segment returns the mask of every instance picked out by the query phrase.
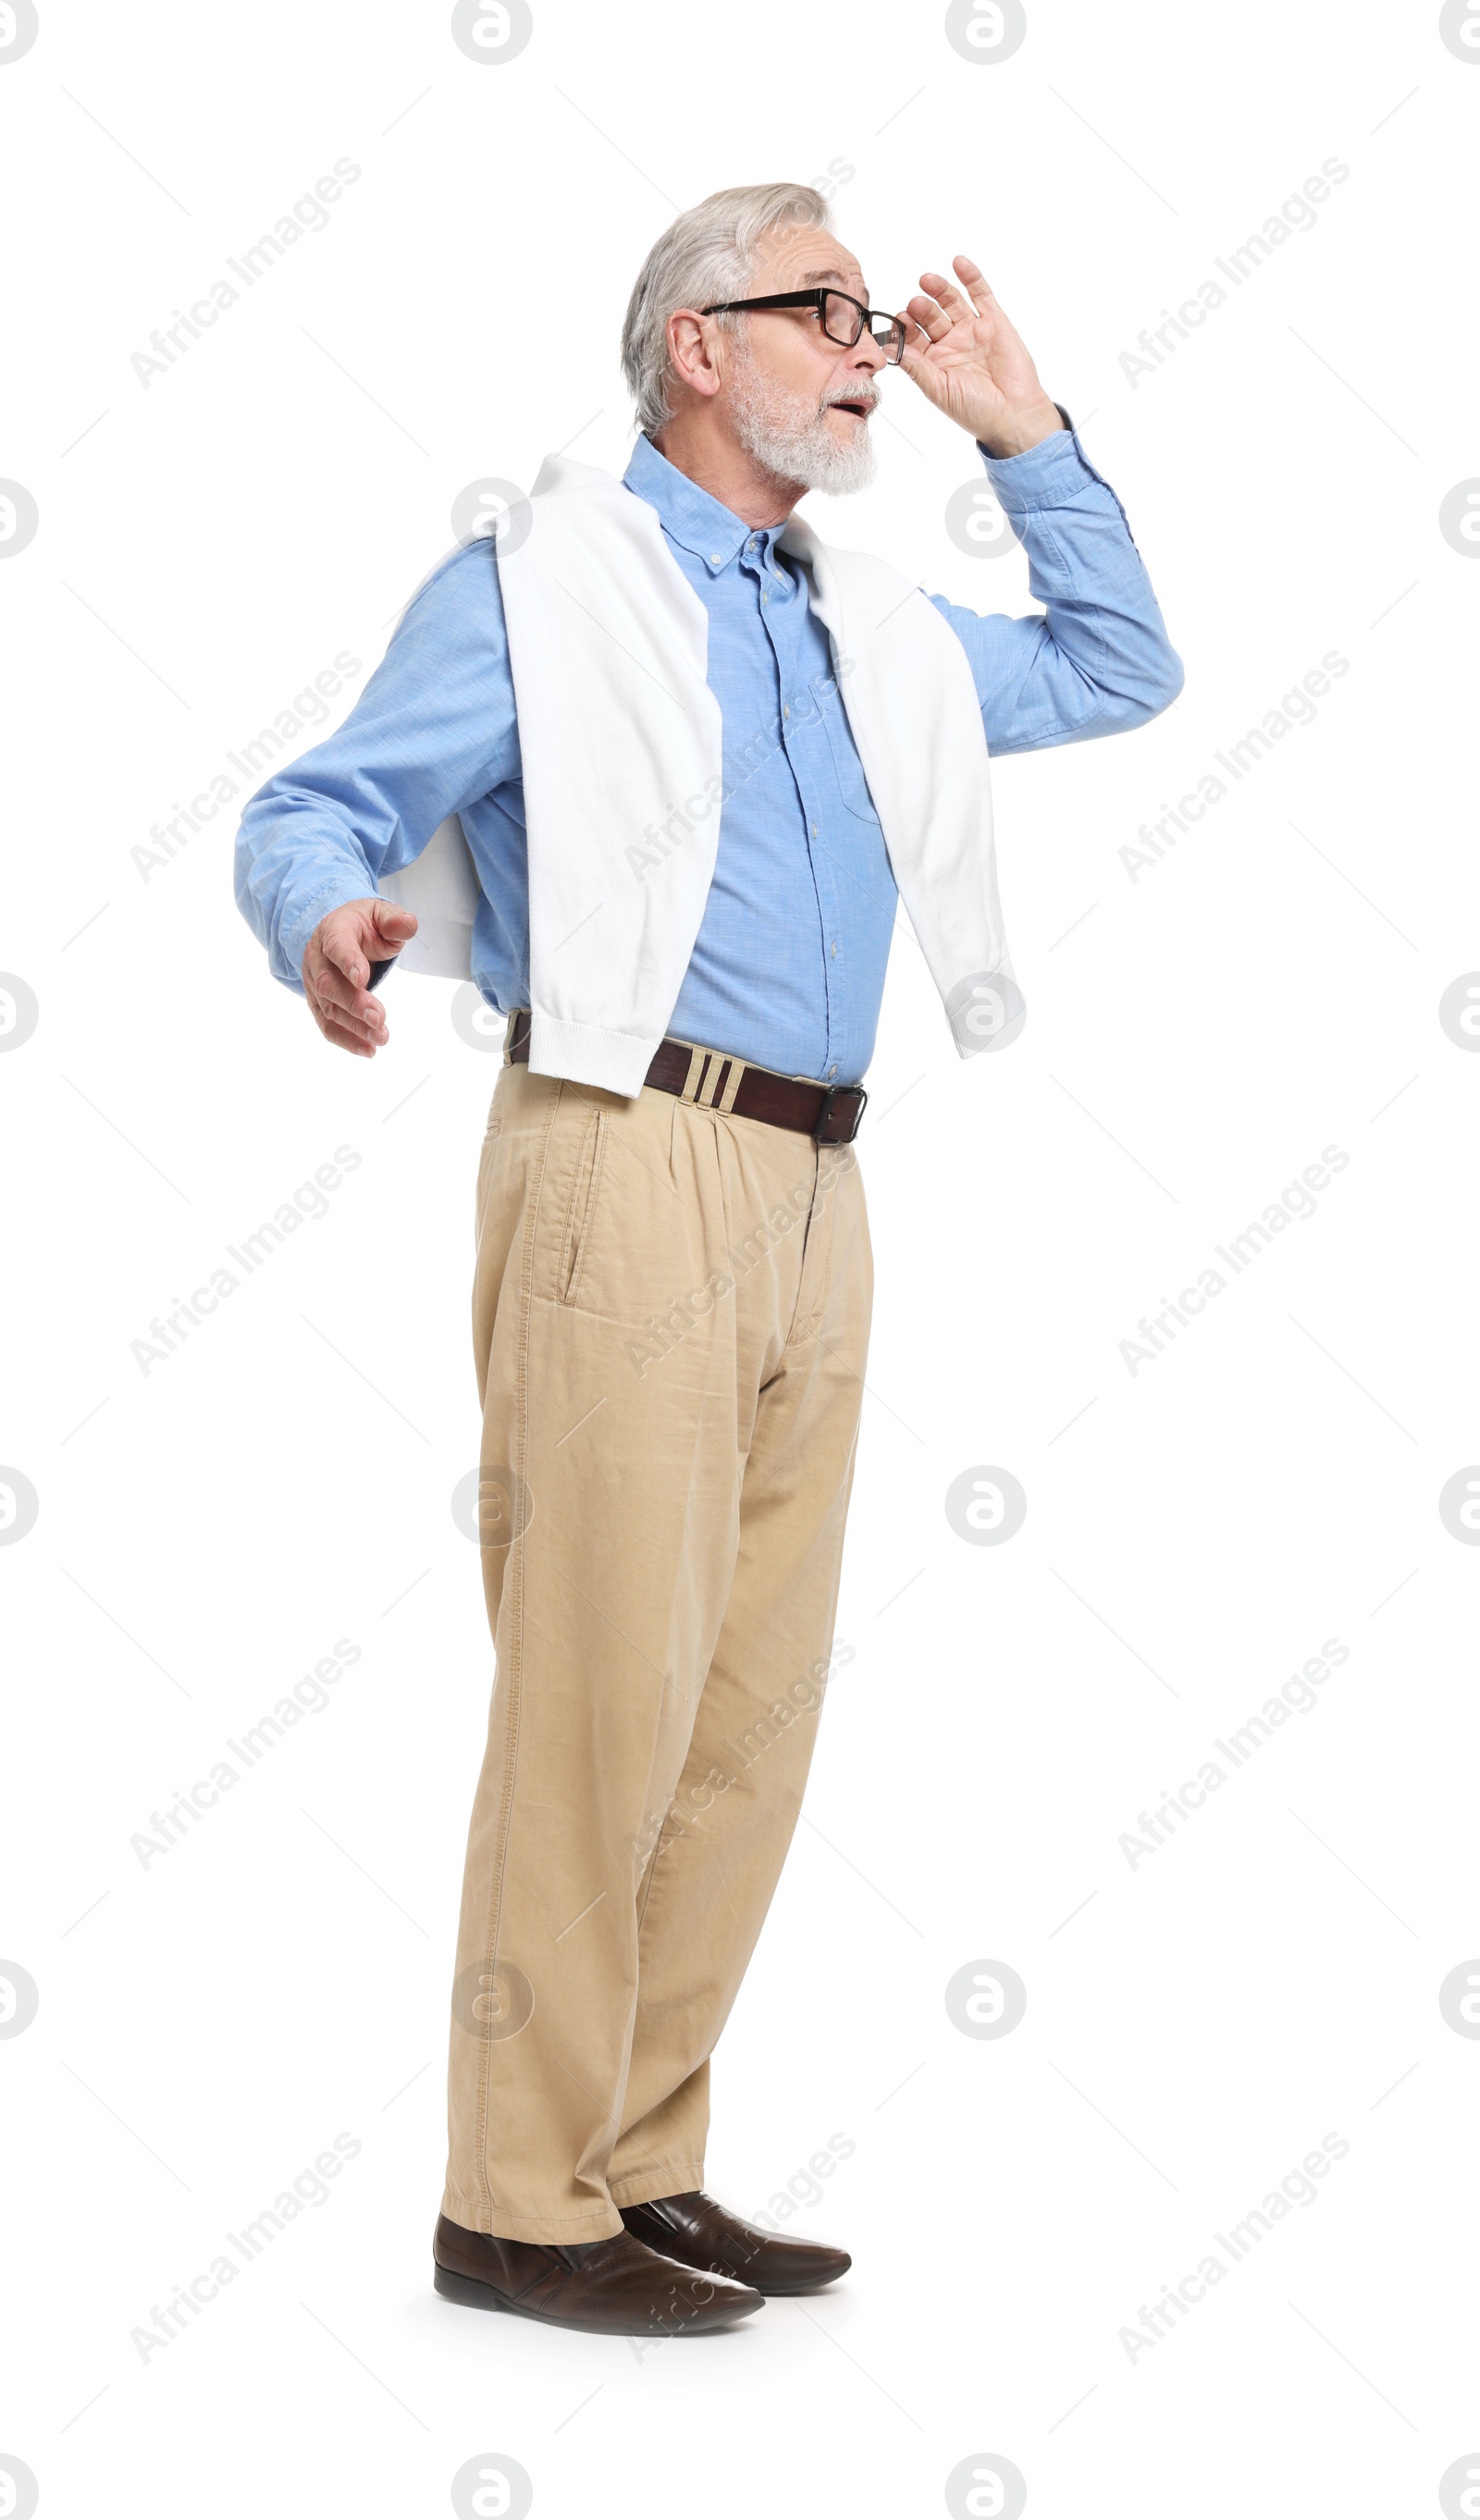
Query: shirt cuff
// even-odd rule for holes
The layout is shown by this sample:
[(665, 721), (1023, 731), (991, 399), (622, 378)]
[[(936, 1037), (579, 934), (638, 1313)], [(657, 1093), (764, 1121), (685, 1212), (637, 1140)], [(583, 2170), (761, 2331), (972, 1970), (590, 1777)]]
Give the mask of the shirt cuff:
[(1086, 457), (1077, 433), (1062, 406), (1054, 405), (1066, 425), (1024, 452), (1009, 458), (993, 457), (977, 440), (978, 449), (1002, 509), (1011, 518), (1071, 503), (1090, 479), (1109, 488)]
[(353, 901), (370, 898), (370, 892), (378, 889), (371, 878), (369, 888), (364, 880), (355, 883), (347, 870), (343, 876), (318, 890), (300, 906), (292, 903), (280, 918), (278, 931), (279, 950), (287, 969), (286, 984), (302, 995), (301, 966), (307, 946), (320, 922), (334, 910)]

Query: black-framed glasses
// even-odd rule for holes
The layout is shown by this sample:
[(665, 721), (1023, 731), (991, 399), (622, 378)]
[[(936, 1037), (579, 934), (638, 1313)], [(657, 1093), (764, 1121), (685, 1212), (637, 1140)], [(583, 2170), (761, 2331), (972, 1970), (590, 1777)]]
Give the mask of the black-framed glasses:
[(802, 291), (751, 297), (711, 305), (699, 310), (705, 315), (747, 310), (807, 308), (817, 312), (825, 337), (840, 346), (853, 347), (867, 326), (875, 342), (884, 351), (886, 363), (899, 364), (905, 343), (905, 326), (899, 318), (875, 312), (843, 292), (824, 287)]

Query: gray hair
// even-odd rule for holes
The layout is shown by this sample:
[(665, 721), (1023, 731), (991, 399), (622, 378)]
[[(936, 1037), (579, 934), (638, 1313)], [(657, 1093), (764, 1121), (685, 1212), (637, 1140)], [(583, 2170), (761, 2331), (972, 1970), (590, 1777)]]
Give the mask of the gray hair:
[(634, 285), (623, 325), (621, 346), (622, 372), (633, 397), (638, 428), (650, 436), (674, 415), (669, 393), (672, 378), (666, 336), (667, 319), (680, 308), (701, 306), (743, 294), (760, 241), (772, 230), (783, 225), (827, 228), (829, 213), (823, 195), (807, 185), (778, 183), (732, 188), (712, 195), (677, 218), (650, 248)]

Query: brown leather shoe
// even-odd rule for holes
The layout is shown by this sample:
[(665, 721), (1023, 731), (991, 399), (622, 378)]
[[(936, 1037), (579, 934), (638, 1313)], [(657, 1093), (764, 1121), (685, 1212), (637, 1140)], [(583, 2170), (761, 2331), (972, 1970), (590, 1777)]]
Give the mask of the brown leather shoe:
[(593, 2242), (559, 2246), (523, 2243), (469, 2230), (440, 2216), (433, 2238), (434, 2287), (441, 2297), (469, 2306), (511, 2313), (550, 2322), (608, 2334), (670, 2336), (701, 2333), (722, 2327), (764, 2306), (760, 2291), (659, 2255), (626, 2231)]
[(692, 2191), (620, 2209), (627, 2230), (647, 2245), (691, 2268), (740, 2279), (764, 2296), (813, 2292), (842, 2275), (851, 2267), (851, 2256), (842, 2250), (768, 2232), (730, 2213), (702, 2191)]

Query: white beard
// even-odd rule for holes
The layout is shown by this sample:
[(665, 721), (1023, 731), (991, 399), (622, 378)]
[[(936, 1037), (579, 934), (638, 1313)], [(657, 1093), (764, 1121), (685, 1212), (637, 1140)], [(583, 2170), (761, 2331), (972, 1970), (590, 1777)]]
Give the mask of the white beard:
[(875, 453), (867, 422), (856, 425), (853, 444), (845, 446), (832, 435), (823, 410), (803, 392), (790, 388), (755, 362), (747, 345), (740, 342), (731, 372), (732, 401), (738, 435), (746, 452), (780, 481), (837, 496), (867, 489), (875, 476)]

